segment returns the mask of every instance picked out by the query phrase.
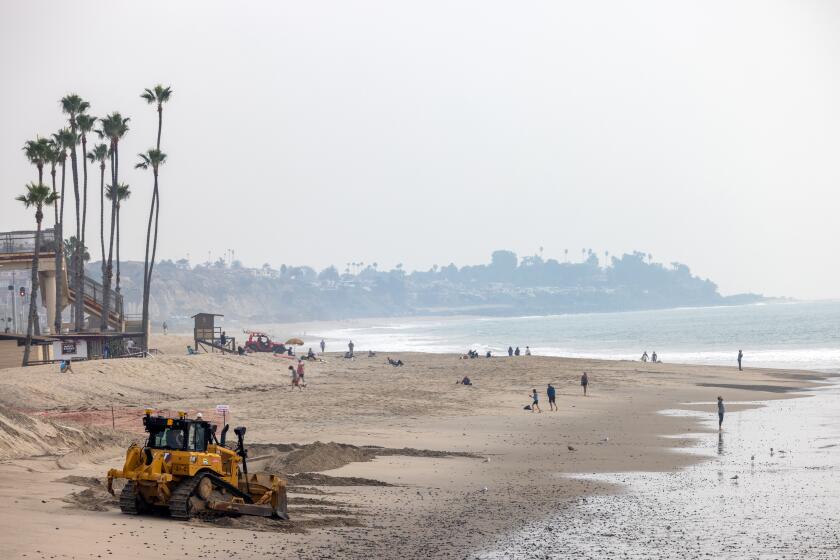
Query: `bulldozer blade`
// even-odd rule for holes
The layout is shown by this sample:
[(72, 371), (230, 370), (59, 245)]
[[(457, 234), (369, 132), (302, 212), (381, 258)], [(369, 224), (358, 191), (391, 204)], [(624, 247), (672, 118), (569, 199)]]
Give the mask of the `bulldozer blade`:
[(209, 506), (209, 508), (214, 510), (226, 513), (267, 517), (272, 517), (275, 513), (269, 505), (244, 504), (228, 502), (216, 502)]

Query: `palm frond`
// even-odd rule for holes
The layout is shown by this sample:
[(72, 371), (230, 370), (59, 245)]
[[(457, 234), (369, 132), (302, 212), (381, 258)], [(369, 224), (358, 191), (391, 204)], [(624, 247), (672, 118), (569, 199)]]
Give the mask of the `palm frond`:
[(58, 194), (52, 192), (50, 188), (43, 184), (34, 182), (26, 185), (26, 192), (16, 197), (16, 200), (23, 203), (26, 208), (33, 206), (39, 207), (52, 205), (59, 197)]
[(81, 114), (76, 117), (76, 123), (78, 127), (82, 134), (90, 132), (98, 119), (91, 115)]

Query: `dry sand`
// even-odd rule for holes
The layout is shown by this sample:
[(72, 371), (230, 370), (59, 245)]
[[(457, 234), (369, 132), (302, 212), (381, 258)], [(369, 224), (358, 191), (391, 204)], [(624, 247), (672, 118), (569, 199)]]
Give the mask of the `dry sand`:
[[(407, 364), (399, 369), (386, 364), (384, 355), (346, 360), (334, 355), (306, 366), (307, 389), (291, 390), (286, 358), (265, 355), (184, 355), (189, 338), (171, 335), (153, 341), (165, 353), (157, 358), (82, 362), (74, 365), (75, 374), (60, 374), (50, 366), (4, 369), (0, 405), (0, 466), (0, 524), (20, 529), (0, 533), (0, 558), (157, 558), (188, 554), (205, 558), (463, 557), (496, 536), (551, 513), (582, 493), (619, 491), (599, 483), (562, 477), (563, 473), (670, 470), (699, 459), (668, 450), (684, 442), (660, 437), (705, 429), (691, 418), (665, 417), (656, 411), (681, 406), (716, 413), (713, 402), (719, 393), (728, 401), (783, 399), (823, 378), (814, 373), (696, 366), (529, 357), (462, 360), (452, 355), (393, 353)], [(133, 517), (120, 514), (100, 483), (108, 468), (121, 465), (126, 441), (142, 438), (140, 419), (143, 407), (202, 414), (213, 421), (218, 403), (230, 406), (230, 424), (247, 426), (254, 466), (290, 475), (290, 523), (247, 518), (181, 522), (159, 517)], [(542, 414), (522, 410), (533, 387), (541, 393)], [(544, 388), (549, 381), (557, 387), (559, 412), (549, 412)], [(590, 372), (590, 396), (584, 398), (578, 380), (583, 370)], [(466, 374), (474, 381), (472, 388), (455, 384)]]

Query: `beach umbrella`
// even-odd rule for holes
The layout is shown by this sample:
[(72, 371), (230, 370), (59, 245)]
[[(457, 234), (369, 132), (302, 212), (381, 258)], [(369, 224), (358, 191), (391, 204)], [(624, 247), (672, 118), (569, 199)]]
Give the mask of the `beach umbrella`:
[(304, 341), (302, 339), (298, 338), (291, 338), (284, 343), (287, 345), (296, 345), (300, 346), (304, 345)]

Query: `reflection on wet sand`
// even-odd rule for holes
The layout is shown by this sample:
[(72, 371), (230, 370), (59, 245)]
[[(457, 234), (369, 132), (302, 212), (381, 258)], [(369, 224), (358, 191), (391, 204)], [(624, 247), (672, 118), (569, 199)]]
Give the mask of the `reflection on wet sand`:
[(833, 446), (840, 444), (840, 386), (817, 390), (810, 397), (768, 402), (764, 408), (727, 413), (727, 432), (717, 432), (717, 418), (705, 415), (708, 432), (694, 439), (692, 451), (708, 459), (699, 464), (677, 472), (594, 475), (577, 477), (623, 484), (628, 488), (622, 495), (582, 497), (550, 519), (529, 525), (524, 531), (498, 539), (493, 548), (475, 555), (483, 559), (519, 558), (586, 559), (616, 558), (639, 559), (721, 559), (770, 558), (837, 559), (840, 548), (840, 529), (835, 521), (840, 517), (837, 478), (840, 473), (840, 455)]

